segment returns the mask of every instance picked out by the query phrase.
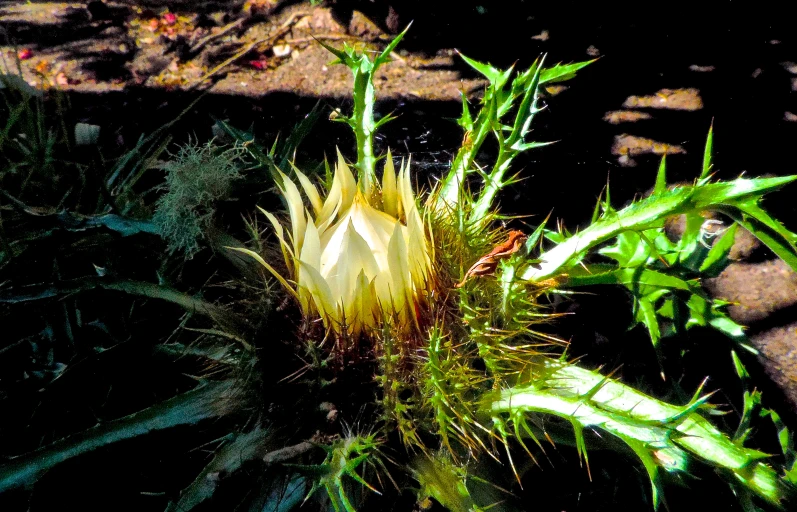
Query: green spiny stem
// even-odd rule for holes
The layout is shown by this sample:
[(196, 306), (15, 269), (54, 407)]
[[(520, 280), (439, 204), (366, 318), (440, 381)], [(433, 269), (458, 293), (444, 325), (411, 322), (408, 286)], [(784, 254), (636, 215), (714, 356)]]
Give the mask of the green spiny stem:
[(356, 68), (352, 68), (354, 79), (353, 97), (354, 101), (354, 108), (351, 125), (355, 134), (356, 140), (358, 157), (356, 166), (358, 170), (358, 183), (363, 191), (370, 191), (375, 174), (375, 165), (376, 159), (373, 152), (373, 136), (376, 130), (373, 113), (374, 109), (375, 93), (373, 82), (373, 75), (375, 68), (370, 62), (364, 61)]
[(451, 420), (450, 413), (450, 407), (447, 403), (444, 386), (445, 376), (442, 371), (440, 361), (441, 337), (433, 332), (427, 352), (428, 361), (425, 366), (426, 372), (425, 383), (428, 389), (429, 398), (429, 402), (434, 411), (434, 416), (443, 445), (451, 451), (450, 442), (448, 436)]
[(535, 267), (528, 267), (520, 273), (521, 279), (532, 281), (541, 281), (565, 272), (580, 261), (590, 250), (626, 231), (638, 231), (662, 226), (667, 217), (674, 215), (713, 209), (736, 211), (745, 208), (751, 197), (755, 200), (764, 194), (797, 179), (797, 175), (783, 178), (741, 179), (718, 183), (677, 188), (651, 196), (622, 210), (606, 215), (579, 233), (572, 235), (552, 249), (543, 253), (540, 257), (540, 264)]
[[(465, 138), (452, 163), (451, 169), (442, 182), (440, 197), (447, 205), (454, 205), (459, 203), (459, 198), (460, 192), (464, 184), (467, 171), (472, 167), (476, 156), (487, 137), (491, 132), (491, 127), (489, 123), (484, 122), (482, 118), (487, 109), (482, 109), (475, 125), (475, 131), (468, 130), (465, 135)], [(465, 104), (464, 108), (468, 108), (464, 96), (462, 100)]]
[[(472, 212), (471, 219), (476, 220), (483, 218), (492, 206), (497, 194), (507, 184), (504, 177), (514, 158), (521, 152), (542, 145), (538, 143), (525, 143), (524, 140), (529, 131), (531, 123), (538, 110), (537, 103), (539, 96), (539, 88), (542, 63), (535, 62), (532, 67), (513, 81), (513, 95), (516, 88), (522, 90), (523, 94), (512, 129), (508, 137), (504, 137), (502, 127), (499, 122), (495, 132), (499, 145), (499, 153), (493, 169), (485, 179), (484, 185)], [(503, 106), (503, 110), (508, 110), (507, 106)], [(510, 106), (515, 101), (509, 101)]]
[[(476, 391), (482, 387), (483, 376), (465, 366), (469, 359), (458, 351), (438, 328), (433, 328), (430, 333), (430, 339), (427, 348), (427, 361), (423, 369), (423, 379), (427, 404), (432, 412), (442, 444), (449, 452), (452, 457), (456, 457), (461, 452), (457, 448), (464, 448), (477, 451), (482, 443), (474, 434), (474, 430), (487, 431), (476, 423), (471, 405)], [(451, 439), (458, 441), (461, 446), (452, 446)]]
[(561, 362), (548, 359), (540, 376), (533, 381), (503, 390), (485, 402), (484, 412), (490, 416), (507, 415), (513, 419), (520, 411), (530, 414), (538, 413), (554, 415), (570, 421), (574, 428), (580, 452), (584, 449), (584, 441), (580, 432), (585, 428), (598, 428), (612, 434), (627, 444), (639, 457), (648, 471), (653, 485), (654, 500), (658, 499), (657, 473), (660, 468), (668, 472), (685, 472), (692, 457), (729, 472), (733, 479), (771, 503), (780, 504), (793, 489), (769, 466), (760, 461), (768, 455), (734, 443), (695, 411), (704, 406), (705, 398), (694, 398), (687, 406), (680, 407), (664, 403), (598, 373)]
[(379, 492), (369, 484), (357, 473), (357, 469), (361, 466), (365, 467), (370, 462), (376, 467), (384, 469), (384, 464), (380, 461), (379, 447), (380, 443), (373, 434), (365, 436), (361, 435), (352, 435), (336, 441), (330, 445), (316, 445), (328, 452), (327, 456), (322, 464), (306, 466), (301, 465), (293, 466), (310, 475), (314, 475), (314, 483), (305, 500), (315, 493), (318, 489), (322, 488), (326, 491), (334, 510), (338, 511), (342, 509), (348, 512), (357, 512), (347, 493), (347, 487), (344, 476), (377, 493)]
[[(542, 68), (542, 59), (536, 62), (526, 71), (517, 75), (511, 82), (510, 92), (504, 89), (514, 69), (501, 70), (468, 58), (462, 55), (462, 59), (491, 82), (485, 90), (481, 108), (475, 120), (471, 117), (466, 98), (462, 98), (463, 112), (458, 122), (466, 132), (463, 143), (452, 163), (451, 169), (442, 181), (439, 197), (444, 206), (451, 207), (459, 203), (467, 174), (474, 172), (475, 158), (489, 133), (494, 133), (499, 140), (499, 155), (490, 174), (486, 176), (482, 189), (474, 209), (468, 218), (468, 222), (480, 222), (484, 215), (491, 207), (498, 192), (509, 183), (504, 177), (514, 158), (520, 153), (548, 143), (525, 142), (535, 115), (538, 111), (537, 106), (540, 84), (568, 80), (579, 70), (593, 61), (564, 65), (557, 65), (547, 69)], [(501, 124), (501, 120), (517, 106), (517, 112), (510, 126)], [(509, 132), (508, 136), (504, 136), (505, 131)]]
[(379, 357), (379, 373), (376, 377), (376, 381), (382, 386), (382, 403), (386, 424), (395, 425), (405, 446), (422, 447), (422, 442), (418, 436), (412, 414), (414, 407), (414, 399), (402, 399), (402, 393), (409, 388), (403, 377), (401, 368), (402, 358), (398, 344), (398, 340), (394, 337), (386, 325), (382, 333), (382, 348), (383, 352)]
[(345, 44), (342, 50), (331, 47), (319, 41), (322, 46), (338, 57), (339, 61), (345, 65), (351, 70), (354, 79), (353, 94), (354, 106), (352, 117), (348, 118), (344, 117), (340, 119), (348, 124), (354, 130), (357, 145), (358, 157), (356, 166), (358, 170), (358, 184), (363, 193), (370, 194), (375, 180), (375, 168), (376, 158), (373, 151), (373, 136), (377, 129), (393, 117), (389, 116), (382, 117), (378, 122), (374, 120), (375, 91), (373, 77), (379, 67), (389, 61), (391, 54), (408, 30), (409, 26), (405, 30), (394, 38), (391, 42), (373, 61), (365, 54), (357, 54), (354, 49)]
[(475, 203), (472, 211), (470, 217), (471, 222), (477, 221), (484, 218), (492, 206), (494, 200), (498, 193), (505, 185), (503, 178), (506, 172), (510, 167), (513, 159), (517, 153), (506, 149), (503, 137), (499, 137), (499, 152), (496, 163), (492, 172), (485, 177), (482, 191)]
[[(514, 181), (511, 179), (505, 179), (506, 172), (511, 168), (514, 158), (521, 152), (505, 149), (505, 144), (501, 143), (501, 148), (495, 165), (492, 172), (485, 177), (482, 191), (475, 203), (469, 216), (469, 223), (475, 223), (487, 218), (487, 215), (493, 206), (496, 197), (502, 189)], [(545, 145), (545, 143), (535, 144), (535, 147)]]

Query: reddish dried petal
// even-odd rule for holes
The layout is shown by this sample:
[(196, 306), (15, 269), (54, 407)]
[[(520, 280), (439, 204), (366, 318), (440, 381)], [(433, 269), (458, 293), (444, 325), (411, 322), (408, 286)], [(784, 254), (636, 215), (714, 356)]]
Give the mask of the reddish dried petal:
[(259, 59), (255, 60), (250, 60), (245, 62), (246, 65), (255, 69), (260, 70), (266, 69), (268, 65), (268, 61), (265, 59)]

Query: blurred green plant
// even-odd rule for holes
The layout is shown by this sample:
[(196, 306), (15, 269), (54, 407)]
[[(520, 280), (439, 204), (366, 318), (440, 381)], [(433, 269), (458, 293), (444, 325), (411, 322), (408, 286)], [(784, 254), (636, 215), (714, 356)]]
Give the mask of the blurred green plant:
[[(11, 190), (19, 189), (27, 195), (48, 194), (55, 188), (51, 185), (43, 190), (37, 187), (47, 182), (41, 178), (50, 177), (52, 182), (58, 182), (56, 168), (57, 164), (65, 164), (64, 158), (71, 146), (67, 129), (60, 114), (64, 109), (65, 96), (55, 94), (55, 116), (48, 115), (44, 92), (29, 85), (20, 75), (10, 74), (0, 74), (0, 94), (2, 101), (0, 112), (4, 120), (0, 129), (0, 189)], [(59, 151), (60, 146), (65, 146), (66, 151)]]

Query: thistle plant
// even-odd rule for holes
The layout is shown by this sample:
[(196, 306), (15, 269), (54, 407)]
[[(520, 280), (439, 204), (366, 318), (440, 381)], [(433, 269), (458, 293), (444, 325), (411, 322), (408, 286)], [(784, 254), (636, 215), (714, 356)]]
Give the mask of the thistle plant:
[[(503, 231), (494, 203), (500, 191), (515, 181), (510, 168), (515, 156), (544, 144), (529, 140), (543, 83), (569, 79), (588, 62), (545, 68), (541, 59), (525, 71), (504, 70), (463, 58), (489, 80), (478, 115), (472, 116), (465, 97), (459, 123), (466, 133), (450, 169), (418, 206), (411, 186), (409, 161), (402, 165), (398, 180), (388, 151), (380, 189), (374, 169), (373, 133), (388, 117), (374, 123), (373, 74), (404, 34), (373, 60), (344, 45), (343, 51), (329, 48), (354, 74), (354, 114), (342, 119), (352, 127), (357, 140), (356, 180), (340, 154), (325, 202), (308, 176), (293, 169), (314, 214), (310, 213), (293, 179), (280, 172), (277, 186), (288, 207), (291, 228), (287, 235), (277, 217), (266, 211), (282, 250), (288, 271), (284, 275), (256, 253), (240, 248), (259, 260), (298, 301), (307, 320), (322, 319), (326, 334), (306, 342), (320, 346), (328, 335), (337, 338), (328, 351), (340, 351), (340, 340), (365, 339), (377, 366), (382, 430), (396, 430), (406, 450), (421, 454), (413, 474), (422, 485), (421, 499), (432, 497), (451, 510), (477, 510), (491, 506), (470, 496), (467, 460), (484, 454), (509, 464), (518, 481), (516, 445), (535, 461), (545, 439), (573, 444), (587, 461), (587, 429), (601, 430), (620, 440), (640, 459), (650, 478), (654, 508), (661, 502), (662, 473), (681, 474), (700, 462), (717, 468), (739, 495), (779, 505), (793, 489), (794, 480), (766, 463), (767, 455), (731, 440), (702, 415), (715, 409), (698, 389), (690, 402), (682, 406), (667, 404), (600, 373), (568, 363), (561, 340), (534, 327), (553, 320), (541, 299), (546, 295), (584, 284), (608, 283), (625, 285), (634, 294), (638, 320), (646, 324), (655, 343), (660, 339), (659, 319), (673, 320), (677, 299), (693, 312), (685, 326), (710, 325), (732, 335), (741, 331), (699, 288), (700, 273), (720, 269), (729, 249), (727, 233), (712, 247), (707, 244), (694, 216), (709, 210), (719, 211), (749, 228), (789, 262), (795, 263), (797, 237), (756, 206), (762, 194), (788, 184), (794, 177), (710, 183), (710, 156), (695, 185), (668, 190), (663, 164), (653, 196), (616, 211), (608, 197), (598, 205), (591, 226), (575, 234), (548, 231), (543, 223), (529, 234)], [(687, 214), (689, 228), (679, 242), (665, 242), (663, 226), (669, 215)], [(477, 160), (481, 146), (491, 134), (499, 144), (496, 161), (486, 170)], [(326, 488), (335, 509), (355, 510), (356, 505), (324, 480), (313, 485)], [(546, 427), (545, 416), (558, 416), (571, 424), (571, 433)], [(600, 253), (617, 261), (615, 265), (590, 261)]]
[[(0, 290), (3, 305), (72, 297), (98, 289), (129, 295), (120, 311), (139, 311), (138, 300), (167, 301), (187, 311), (176, 330), (166, 326), (165, 343), (146, 347), (179, 369), (183, 391), (141, 410), (71, 434), (12, 458), (0, 466), (0, 491), (31, 487), (51, 469), (69, 459), (153, 432), (222, 418), (208, 465), (180, 492), (169, 493), (167, 510), (186, 511), (211, 504), (230, 485), (240, 510), (356, 510), (430, 508), (434, 502), (451, 511), (524, 510), (523, 497), (550, 494), (529, 476), (530, 467), (546, 465), (552, 450), (571, 448), (588, 476), (592, 450), (616, 450), (641, 467), (651, 486), (648, 503), (653, 510), (665, 501), (668, 481), (681, 480), (698, 489), (708, 467), (727, 483), (743, 510), (787, 508), (797, 485), (797, 459), (791, 434), (778, 413), (765, 407), (735, 349), (752, 350), (742, 330), (700, 286), (700, 279), (723, 270), (737, 225), (746, 228), (793, 267), (797, 268), (797, 236), (761, 209), (761, 198), (797, 177), (713, 181), (710, 131), (701, 172), (693, 184), (668, 187), (663, 160), (651, 195), (616, 209), (607, 188), (588, 226), (574, 233), (548, 228), (548, 219), (533, 227), (502, 225), (510, 213), (497, 210), (497, 198), (519, 177), (511, 167), (520, 154), (547, 144), (531, 139), (545, 84), (569, 79), (590, 62), (549, 66), (541, 58), (525, 70), (503, 69), (462, 57), (488, 81), (475, 111), (462, 95), (463, 141), (447, 172), (432, 184), (417, 183), (409, 156), (397, 166), (390, 151), (380, 157), (373, 148), (374, 134), (391, 116), (376, 117), (374, 75), (400, 42), (403, 33), (373, 58), (350, 47), (328, 48), (354, 75), (353, 113), (336, 118), (353, 128), (357, 158), (349, 163), (338, 151), (334, 169), (321, 176), (289, 159), (319, 113), (316, 109), (281, 146), (264, 151), (254, 137), (219, 120), (219, 127), (237, 142), (230, 151), (212, 146), (185, 149), (168, 167), (170, 191), (161, 201), (154, 222), (127, 218), (134, 183), (148, 166), (146, 158), (124, 157), (108, 176), (107, 187), (119, 213), (87, 218), (74, 231), (95, 228), (164, 238), (190, 251), (206, 233), (214, 202), (239, 183), (268, 180), (285, 209), (260, 210), (267, 220), (265, 232), (253, 219), (246, 226), (253, 242), (248, 246), (214, 225), (211, 246), (241, 273), (215, 301), (165, 285), (102, 275)], [(634, 322), (643, 324), (658, 350), (672, 337), (701, 326), (727, 334), (739, 380), (745, 389), (743, 410), (736, 433), (727, 434), (713, 421), (722, 410), (701, 385), (685, 403), (670, 403), (625, 383), (608, 369), (594, 370), (568, 356), (566, 343), (555, 334), (558, 314), (550, 297), (590, 285), (620, 285), (633, 300)], [(763, 421), (777, 431), (778, 456), (762, 452), (752, 438)], [(200, 193), (193, 193), (184, 175), (190, 163), (215, 173)], [(672, 215), (685, 215), (686, 231), (675, 241), (663, 229)], [(495, 161), (485, 161), (480, 149), (492, 137), (497, 145)], [(191, 265), (182, 258), (169, 262), (169, 248), (160, 269)], [(202, 360), (204, 371), (182, 369), (188, 358)], [(95, 346), (98, 357), (114, 357), (115, 351)], [(246, 151), (255, 165), (242, 165), (241, 151)], [(167, 145), (148, 141), (156, 155)], [(251, 485), (247, 493), (239, 492), (246, 477)]]

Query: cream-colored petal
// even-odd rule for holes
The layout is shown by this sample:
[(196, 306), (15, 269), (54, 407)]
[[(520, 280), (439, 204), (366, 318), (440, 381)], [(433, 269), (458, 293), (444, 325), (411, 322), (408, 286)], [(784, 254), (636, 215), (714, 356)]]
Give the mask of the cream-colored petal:
[(363, 195), (359, 195), (352, 209), (352, 219), (354, 226), (357, 231), (368, 243), (371, 248), (380, 251), (385, 250), (396, 225), (401, 225), (396, 219), (370, 206), (362, 196)]
[(364, 239), (371, 250), (381, 271), (387, 270), (387, 245), (397, 222), (389, 216), (368, 205), (362, 195), (358, 194), (349, 212), (334, 225), (321, 234), (321, 244), (324, 248), (321, 264), (322, 269), (328, 268), (337, 259), (344, 235), (350, 220), (360, 236)]
[(372, 277), (379, 273), (379, 267), (373, 251), (373, 247), (356, 231), (351, 216), (343, 219), (348, 221), (344, 229), (339, 230), (336, 237), (324, 246), (324, 240), (322, 239), (323, 250), (319, 267), (321, 274), (329, 282), (336, 300), (341, 299), (347, 300), (355, 285), (354, 280), (361, 269), (365, 269), (367, 276)]
[(364, 270), (369, 279), (375, 277), (379, 271), (379, 267), (376, 259), (373, 253), (373, 247), (369, 245), (365, 239), (358, 233), (353, 222), (351, 220), (346, 231), (345, 241), (342, 245), (342, 250), (339, 257), (354, 268), (360, 268)]
[(357, 334), (361, 331), (363, 327), (374, 328), (373, 304), (373, 299), (371, 291), (371, 285), (363, 269), (357, 276), (356, 284), (353, 290), (353, 294), (349, 300), (350, 307), (347, 311), (347, 317), (353, 329), (353, 334)]
[(408, 243), (410, 263), (410, 269), (413, 275), (413, 280), (416, 285), (420, 287), (423, 281), (427, 280), (431, 267), (431, 259), (428, 250), (429, 245), (426, 239), (424, 227), (416, 211), (408, 217)]
[(411, 180), (409, 170), (409, 162), (405, 163), (403, 160), (401, 166), (397, 179), (398, 198), (402, 215), (406, 217), (408, 212), (407, 207), (414, 204), (414, 196), (411, 185)]
[(336, 322), (339, 320), (337, 313), (337, 309), (328, 284), (321, 275), (318, 270), (300, 259), (299, 263), (300, 269), (300, 275), (304, 278), (300, 286), (306, 287), (309, 292), (315, 306), (324, 322), (325, 326), (329, 327), (329, 321)]
[(355, 198), (357, 191), (357, 183), (354, 176), (351, 171), (342, 154), (337, 150), (338, 159), (335, 171), (336, 177), (340, 176), (341, 190), (341, 202), (340, 215), (345, 215)]
[(351, 218), (347, 216), (340, 220), (333, 226), (324, 231), (320, 236), (320, 241), (322, 249), (321, 259), (319, 267), (322, 275), (328, 276), (333, 272), (333, 268), (338, 262), (344, 240), (346, 229)]
[(399, 224), (377, 216), (378, 211), (371, 209), (365, 213), (371, 218), (363, 216), (353, 216), (352, 219), (356, 231), (366, 240), (380, 267), (384, 270), (387, 260), (387, 245), (394, 229)]
[(349, 296), (342, 301), (343, 314), (350, 332), (351, 334), (355, 335), (361, 332), (363, 323), (362, 312), (362, 303), (361, 298), (358, 292), (359, 278), (360, 274), (364, 276), (364, 272), (361, 271), (354, 279), (355, 284)]
[(292, 246), (285, 240), (283, 227), (273, 214), (258, 206), (258, 208), (267, 218), (273, 226), (275, 234), (279, 240), (282, 253), (288, 268), (292, 274), (292, 278), (296, 276), (296, 271)]
[(303, 189), (313, 208), (314, 215), (318, 216), (322, 209), (323, 205), (318, 191), (316, 187), (306, 175), (299, 170), (292, 162), (291, 164)]
[(335, 220), (335, 216), (340, 210), (340, 205), (343, 194), (343, 190), (341, 182), (341, 176), (337, 172), (332, 175), (332, 184), (329, 188), (329, 193), (324, 201), (324, 205), (321, 209), (321, 213), (316, 216), (316, 225), (319, 226), (322, 224), (328, 224)]
[(286, 201), (291, 220), (292, 237), (294, 248), (294, 254), (301, 254), (301, 246), (303, 241), (306, 224), (304, 213), (305, 210), (301, 196), (297, 187), (284, 173), (278, 171), (282, 179), (282, 185), (280, 189)]
[(398, 219), (398, 205), (396, 176), (393, 159), (389, 148), (387, 154), (385, 161), (382, 184), (382, 210), (387, 214)]
[(408, 167), (403, 159), (400, 165), (399, 172), (397, 176), (397, 210), (396, 217), (400, 219), (404, 216), (404, 204), (403, 200), (404, 192), (403, 187), (404, 177), (407, 173)]
[[(295, 262), (297, 279), (300, 299), (302, 306), (305, 311), (309, 311), (311, 302), (315, 303), (313, 295), (314, 293), (308, 283), (310, 278), (307, 272), (306, 267), (318, 268), (320, 257), (320, 244), (317, 231), (313, 223), (309, 222), (305, 231), (301, 252)], [(305, 267), (299, 264), (300, 260), (306, 263)], [(320, 312), (323, 310), (316, 304), (318, 311)]]
[(305, 211), (308, 218), (307, 226), (305, 230), (305, 234), (300, 259), (318, 270), (320, 266), (321, 250), (319, 235), (317, 229), (310, 219), (310, 214)]
[(318, 228), (319, 234), (323, 235), (327, 231), (329, 227), (335, 219), (339, 211), (340, 203), (338, 202), (333, 210), (330, 215), (326, 216), (323, 221), (321, 216), (317, 217), (316, 224)]
[(407, 247), (400, 225), (397, 224), (389, 243), (388, 258), (391, 283), (391, 297), (394, 310), (398, 313), (402, 323), (406, 322), (407, 315), (412, 299), (412, 293), (409, 269)]
[(428, 252), (428, 245), (426, 239), (424, 227), (415, 199), (412, 189), (408, 162), (406, 166), (402, 166), (399, 176), (398, 186), (403, 210), (408, 229), (408, 245), (410, 249), (410, 267), (416, 284), (420, 284), (420, 280), (426, 280), (431, 266), (431, 262)]
[(364, 273), (367, 279), (375, 277), (379, 272), (379, 268), (371, 249), (365, 240), (355, 230), (354, 225), (350, 222), (347, 228), (338, 258), (338, 262), (330, 274), (326, 278), (328, 282), (337, 281), (338, 285), (339, 295), (332, 295), (342, 300), (345, 304), (349, 303), (357, 297), (355, 292), (358, 278), (360, 273)]
[(336, 215), (340, 210), (342, 193), (342, 189), (340, 176), (336, 173), (333, 177), (333, 181), (323, 205), (321, 211), (316, 218), (316, 223), (318, 226), (323, 225), (328, 225), (334, 221)]
[(282, 226), (275, 216), (266, 210), (259, 206), (256, 206), (262, 214), (264, 214), (271, 223), (277, 236), (281, 241), (284, 240), (284, 231)]
[(326, 280), (330, 288), (333, 299), (338, 303), (342, 300), (342, 285), (345, 284), (345, 279), (341, 279), (341, 276), (345, 276), (346, 270), (342, 261), (336, 261), (330, 269), (326, 272), (321, 272), (322, 277)]
[(373, 280), (372, 285), (375, 292), (374, 297), (375, 309), (374, 313), (375, 317), (375, 324), (378, 326), (386, 322), (397, 327), (406, 324), (403, 319), (407, 316), (402, 312), (406, 304), (405, 296), (400, 293), (394, 293), (395, 287), (390, 270), (382, 273)]
[(376, 288), (376, 277), (370, 281), (369, 286), (367, 291), (364, 291), (364, 296), (367, 300), (367, 309), (365, 308), (366, 302), (364, 302), (364, 313), (366, 321), (370, 322), (370, 326), (375, 328), (378, 327), (382, 317)]

